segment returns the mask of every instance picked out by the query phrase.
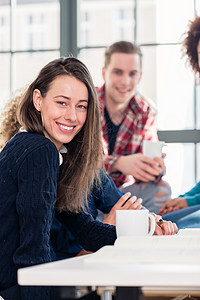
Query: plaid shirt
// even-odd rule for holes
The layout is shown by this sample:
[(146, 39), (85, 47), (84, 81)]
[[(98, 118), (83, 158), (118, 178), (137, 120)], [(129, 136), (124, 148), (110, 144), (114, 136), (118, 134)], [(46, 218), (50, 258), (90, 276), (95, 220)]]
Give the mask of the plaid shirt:
[(156, 116), (156, 109), (149, 103), (150, 101), (143, 97), (137, 92), (133, 98), (131, 99), (127, 108), (124, 115), (125, 115), (118, 132), (117, 136), (116, 141), (112, 155), (108, 155), (109, 145), (107, 127), (105, 118), (104, 114), (105, 102), (105, 84), (101, 88), (97, 88), (101, 113), (101, 119), (103, 139), (104, 159), (105, 167), (108, 173), (113, 179), (116, 185), (119, 187), (125, 183), (132, 183), (136, 180), (131, 176), (124, 175), (120, 172), (111, 172), (112, 166), (121, 155), (127, 155), (134, 154), (142, 152), (142, 144), (143, 140), (147, 140), (158, 141), (157, 131), (155, 118)]

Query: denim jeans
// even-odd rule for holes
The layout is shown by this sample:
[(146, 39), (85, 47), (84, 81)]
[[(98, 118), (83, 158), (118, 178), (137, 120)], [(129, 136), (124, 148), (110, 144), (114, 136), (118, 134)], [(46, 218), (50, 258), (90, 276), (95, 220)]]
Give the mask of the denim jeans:
[(166, 214), (162, 216), (165, 220), (174, 222), (177, 224), (178, 228), (178, 229), (191, 228), (200, 228), (200, 205), (194, 205), (196, 206), (192, 206), (182, 209)]

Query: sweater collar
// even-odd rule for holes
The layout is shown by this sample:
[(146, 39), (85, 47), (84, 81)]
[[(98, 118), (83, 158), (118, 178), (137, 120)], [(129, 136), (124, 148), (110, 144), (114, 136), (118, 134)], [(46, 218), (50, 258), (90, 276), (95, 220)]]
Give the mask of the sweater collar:
[[(59, 152), (59, 166), (61, 166), (63, 162), (63, 158), (62, 153), (67, 153), (67, 149), (63, 144), (62, 146), (58, 152)], [(27, 132), (27, 130), (25, 130), (22, 126), (19, 131), (22, 132)]]

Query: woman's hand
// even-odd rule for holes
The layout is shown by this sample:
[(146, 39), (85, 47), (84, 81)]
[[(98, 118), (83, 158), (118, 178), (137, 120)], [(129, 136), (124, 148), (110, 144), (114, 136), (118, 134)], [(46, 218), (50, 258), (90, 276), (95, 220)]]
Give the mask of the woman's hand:
[(156, 223), (160, 221), (158, 220), (162, 220), (162, 217), (159, 215), (157, 215), (153, 213), (151, 214), (155, 217), (156, 225), (154, 235), (174, 235), (178, 230), (177, 225), (174, 223), (170, 221), (167, 221), (163, 220), (163, 223), (159, 225)]
[(130, 197), (132, 193), (128, 192), (125, 194), (124, 194), (112, 208), (109, 213), (104, 215), (103, 223), (106, 223), (112, 225), (116, 225), (116, 210), (137, 210), (141, 209), (142, 205), (141, 206), (142, 200), (141, 198), (136, 199), (138, 198), (135, 196)]
[(186, 199), (182, 197), (183, 198), (178, 198), (170, 199), (165, 202), (161, 208), (159, 212), (160, 214), (161, 215), (172, 212), (173, 211), (188, 207), (188, 205)]

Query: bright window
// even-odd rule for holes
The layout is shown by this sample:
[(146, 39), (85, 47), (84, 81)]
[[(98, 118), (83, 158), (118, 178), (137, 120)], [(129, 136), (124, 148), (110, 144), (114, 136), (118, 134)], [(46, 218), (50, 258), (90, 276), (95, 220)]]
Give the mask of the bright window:
[(43, 66), (51, 60), (59, 56), (60, 56), (60, 5), (59, 0), (46, 0), (41, 1), (27, 0), (14, 0), (8, 1), (4, 0), (0, 0), (0, 63), (2, 72), (0, 74), (0, 109), (4, 106), (5, 102), (8, 101), (11, 93), (26, 86), (37, 74)]

